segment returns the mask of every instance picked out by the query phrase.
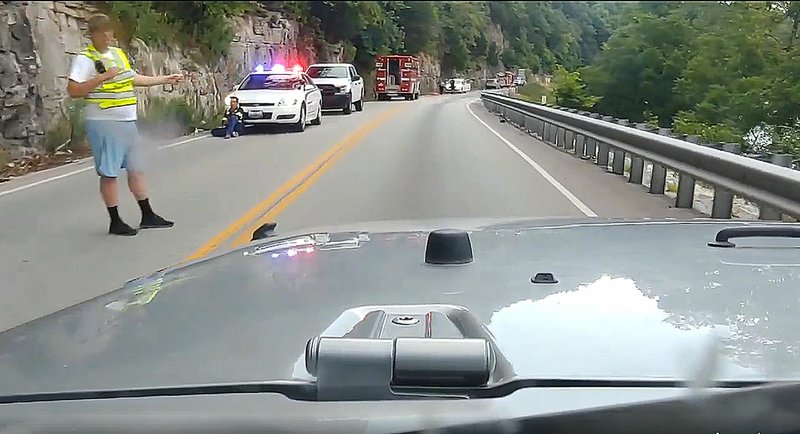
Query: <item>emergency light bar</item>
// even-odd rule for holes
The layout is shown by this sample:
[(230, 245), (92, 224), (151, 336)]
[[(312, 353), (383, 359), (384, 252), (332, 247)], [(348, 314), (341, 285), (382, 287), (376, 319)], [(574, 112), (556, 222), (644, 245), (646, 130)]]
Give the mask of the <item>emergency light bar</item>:
[(284, 66), (280, 64), (275, 64), (271, 69), (272, 72), (285, 72), (285, 68)]

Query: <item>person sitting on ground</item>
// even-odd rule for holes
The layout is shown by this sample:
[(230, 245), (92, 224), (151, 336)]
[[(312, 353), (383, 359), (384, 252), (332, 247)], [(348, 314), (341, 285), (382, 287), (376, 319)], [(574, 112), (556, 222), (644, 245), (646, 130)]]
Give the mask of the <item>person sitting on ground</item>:
[(226, 131), (225, 138), (228, 139), (232, 137), (236, 137), (241, 134), (243, 127), (242, 121), (244, 116), (244, 111), (238, 104), (238, 98), (232, 97), (230, 100), (230, 107), (225, 111), (224, 118)]

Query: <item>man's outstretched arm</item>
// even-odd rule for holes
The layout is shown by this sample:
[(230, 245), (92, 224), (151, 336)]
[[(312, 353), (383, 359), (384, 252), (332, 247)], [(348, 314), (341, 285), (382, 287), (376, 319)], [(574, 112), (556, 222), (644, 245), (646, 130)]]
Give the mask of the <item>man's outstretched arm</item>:
[(148, 87), (166, 84), (176, 84), (182, 81), (184, 77), (182, 74), (173, 74), (165, 76), (148, 76), (144, 75), (136, 74), (134, 78), (134, 85), (141, 87)]

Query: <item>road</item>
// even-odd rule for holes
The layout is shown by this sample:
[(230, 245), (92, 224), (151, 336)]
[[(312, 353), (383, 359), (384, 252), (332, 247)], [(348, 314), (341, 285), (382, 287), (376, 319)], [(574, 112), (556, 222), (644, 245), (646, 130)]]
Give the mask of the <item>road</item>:
[[(277, 220), (279, 232), (316, 226), (345, 224), (366, 221), (460, 217), (584, 217), (698, 217), (696, 211), (671, 208), (667, 198), (645, 194), (643, 187), (627, 184), (619, 177), (537, 141), (486, 112), (475, 93), (424, 97), (417, 101), (372, 102), (353, 115), (325, 114), (322, 126), (311, 126), (303, 133), (271, 133), (247, 135), (231, 140), (203, 137), (178, 140), (168, 145), (146, 144), (151, 201), (157, 212), (177, 222), (175, 228), (143, 231), (135, 237), (107, 236), (107, 216), (97, 192), (97, 179), (89, 161), (34, 174), (0, 185), (0, 272), (4, 282), (0, 290), (0, 330), (4, 330), (117, 288), (128, 280), (186, 260), (195, 259), (246, 243), (260, 221)], [(138, 224), (139, 210), (130, 194), (122, 194), (121, 215), (130, 225)]]

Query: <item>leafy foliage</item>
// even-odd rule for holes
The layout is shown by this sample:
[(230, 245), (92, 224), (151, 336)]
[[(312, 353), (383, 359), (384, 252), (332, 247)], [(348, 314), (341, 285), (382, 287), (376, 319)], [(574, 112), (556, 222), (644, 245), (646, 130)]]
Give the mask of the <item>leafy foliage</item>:
[(582, 80), (579, 72), (571, 72), (567, 71), (562, 67), (558, 65), (553, 78), (553, 94), (557, 104), (563, 107), (579, 109), (590, 109), (594, 107), (601, 98), (599, 97), (590, 95), (586, 90), (585, 85)]
[(639, 2), (626, 7), (615, 22), (609, 40), (591, 65), (580, 70), (590, 93), (602, 96), (595, 109), (605, 114), (640, 121), (654, 115), (660, 125), (687, 134), (696, 134), (708, 141), (740, 142), (756, 128), (770, 127), (773, 151), (797, 151), (795, 130), (800, 118), (800, 53), (796, 41), (800, 32), (800, 6), (795, 2)]
[(226, 53), (233, 35), (233, 29), (230, 22), (230, 17), (240, 15), (252, 9), (250, 2), (242, 1), (219, 2), (215, 1), (151, 1), (127, 2), (109, 1), (99, 5), (119, 21), (118, 37), (128, 44), (133, 38), (139, 38), (147, 43), (161, 45), (172, 43), (178, 43), (207, 60), (217, 59)]
[[(445, 74), (477, 68), (485, 64), (493, 68), (500, 67), (552, 71), (559, 62), (571, 68), (587, 63), (597, 54), (610, 33), (609, 23), (620, 6), (616, 3), (582, 1), (574, 2), (474, 1), (306, 1), (277, 2), (260, 2), (266, 8), (277, 9), (292, 16), (307, 26), (319, 37), (330, 43), (349, 43), (357, 49), (356, 62), (362, 62), (360, 66), (370, 68), (373, 55), (381, 52), (422, 53), (438, 56)], [(496, 28), (502, 31), (504, 41), (489, 37)]]

